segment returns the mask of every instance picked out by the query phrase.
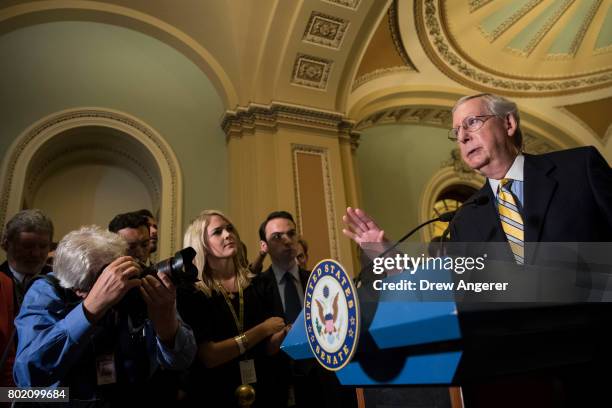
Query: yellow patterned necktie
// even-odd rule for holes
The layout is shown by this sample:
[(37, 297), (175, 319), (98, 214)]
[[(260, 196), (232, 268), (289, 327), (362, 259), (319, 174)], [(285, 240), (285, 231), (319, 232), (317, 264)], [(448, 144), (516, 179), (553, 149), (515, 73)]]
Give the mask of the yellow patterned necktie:
[(501, 179), (498, 190), (498, 206), (502, 227), (509, 243), (517, 264), (524, 264), (524, 224), (516, 202), (514, 196), (509, 189), (512, 179)]

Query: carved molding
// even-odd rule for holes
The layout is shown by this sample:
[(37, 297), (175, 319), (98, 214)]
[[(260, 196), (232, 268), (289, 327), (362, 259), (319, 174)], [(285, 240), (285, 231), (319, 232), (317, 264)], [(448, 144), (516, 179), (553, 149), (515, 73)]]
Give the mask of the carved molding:
[(458, 180), (476, 182), (482, 179), (482, 176), (481, 176), (473, 170), (462, 160), (459, 148), (456, 147), (451, 150), (449, 159), (441, 163), (441, 168), (449, 167), (453, 169), (454, 175)]
[[(526, 14), (541, 2), (543, 0), (531, 0), (530, 2), (526, 3), (520, 8), (513, 13), (515, 14), (507, 15), (502, 23), (492, 32), (487, 32), (480, 24), (478, 27), (483, 36), (491, 42), (495, 41), (498, 37), (502, 34), (518, 21)], [(472, 13), (475, 9), (471, 8), (472, 4), (470, 4), (470, 10)]]
[(418, 70), (414, 64), (411, 60), (406, 51), (401, 36), (399, 27), (398, 10), (398, 0), (394, 0), (388, 12), (388, 23), (391, 34), (392, 40), (395, 47), (402, 60), (408, 69), (412, 71), (418, 72)]
[(143, 123), (121, 112), (92, 108), (80, 108), (52, 114), (34, 124), (21, 134), (9, 149), (2, 167), (0, 207), (0, 225), (4, 225), (6, 219), (21, 209), (27, 182), (26, 176), (31, 167), (30, 161), (46, 143), (68, 130), (84, 126), (95, 126), (115, 129), (139, 142), (152, 156), (160, 169), (163, 194), (161, 202), (162, 229), (160, 233), (160, 249), (166, 254), (174, 253), (181, 237), (182, 211), (182, 177), (176, 157), (161, 136)]
[(574, 0), (565, 0), (557, 10), (556, 10), (554, 14), (550, 16), (539, 30), (532, 37), (528, 43), (524, 48), (520, 49), (512, 48), (510, 45), (506, 46), (506, 49), (511, 52), (522, 57), (528, 57), (535, 48), (541, 41), (548, 32), (555, 24), (567, 10)]
[(596, 0), (591, 6), (588, 11), (586, 16), (582, 21), (579, 29), (572, 40), (568, 53), (547, 54), (547, 59), (552, 59), (556, 60), (573, 58), (577, 52), (579, 47), (583, 40), (599, 7), (600, 7), (602, 0)]
[(27, 184), (24, 191), (24, 197), (29, 198), (33, 198), (33, 196), (53, 167), (59, 162), (65, 163), (66, 159), (73, 159), (70, 161), (81, 163), (89, 160), (93, 157), (100, 159), (105, 162), (110, 162), (128, 168), (139, 176), (145, 183), (148, 188), (148, 192), (153, 194), (153, 208), (159, 208), (161, 200), (161, 187), (159, 184), (159, 177), (153, 175), (145, 164), (137, 157), (124, 149), (116, 148), (104, 145), (89, 145), (85, 146), (74, 146), (66, 148), (56, 152), (51, 156), (47, 155), (43, 161), (36, 160), (31, 163), (30, 173)]
[(397, 67), (392, 67), (377, 69), (371, 72), (366, 73), (359, 77), (355, 80), (352, 86), (351, 91), (353, 91), (365, 83), (384, 76), (404, 72), (414, 72), (411, 68), (404, 66), (395, 66)]
[(251, 103), (246, 107), (239, 106), (234, 110), (226, 112), (222, 120), (221, 126), (227, 137), (240, 136), (246, 133), (253, 133), (256, 128), (274, 130), (279, 126), (296, 126), (320, 130), (335, 136), (350, 133), (356, 133), (352, 137), (359, 134), (352, 131), (354, 127), (354, 122), (345, 119), (345, 115), (335, 112), (318, 110), (282, 103), (274, 102), (269, 105), (264, 105)]
[(541, 137), (537, 136), (525, 131), (523, 128), (523, 152), (531, 154), (542, 154), (552, 152), (561, 149), (561, 147), (554, 144)]
[(361, 0), (323, 0), (324, 2), (343, 7), (348, 8), (352, 10), (356, 10), (360, 4)]
[(333, 62), (331, 60), (304, 54), (297, 54), (292, 74), (291, 84), (322, 90), (326, 89)]
[(469, 0), (469, 4), (470, 12), (473, 12), (487, 4), (491, 2), (493, 0)]
[(612, 81), (612, 72), (597, 73), (583, 76), (564, 79), (536, 80), (513, 78), (486, 71), (470, 62), (455, 49), (444, 29), (446, 23), (442, 21), (443, 17), (441, 11), (444, 0), (424, 0), (414, 2), (416, 26), (418, 36), (425, 51), (432, 62), (447, 76), (465, 86), (483, 91), (498, 93), (510, 96), (544, 96), (561, 95), (608, 87)]
[(339, 49), (341, 47), (342, 41), (349, 25), (349, 21), (344, 19), (313, 11), (308, 22), (303, 37), (303, 41), (335, 49)]
[(406, 107), (392, 108), (377, 112), (368, 116), (355, 125), (356, 130), (361, 131), (369, 127), (385, 124), (411, 124), (426, 125), (446, 128), (450, 128), (452, 123), (452, 116), (450, 108), (434, 107)]
[(303, 231), (301, 200), (299, 189), (299, 170), (297, 162), (297, 154), (308, 154), (320, 156), (322, 165), (323, 184), (325, 201), (326, 215), (329, 238), (329, 245), (331, 257), (335, 259), (339, 259), (338, 233), (336, 226), (336, 219), (335, 204), (328, 153), (327, 149), (316, 146), (312, 146), (297, 144), (292, 144), (292, 152), (294, 172), (294, 184), (296, 203), (296, 214), (299, 230)]

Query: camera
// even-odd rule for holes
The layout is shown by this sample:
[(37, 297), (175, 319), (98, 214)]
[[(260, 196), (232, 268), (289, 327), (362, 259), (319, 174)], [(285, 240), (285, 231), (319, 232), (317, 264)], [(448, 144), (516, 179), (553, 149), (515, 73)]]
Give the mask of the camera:
[[(192, 247), (187, 247), (175, 253), (173, 257), (163, 260), (154, 265), (148, 266), (142, 266), (143, 268), (139, 278), (143, 278), (149, 274), (157, 278), (157, 273), (162, 272), (169, 276), (172, 281), (176, 286), (193, 283), (197, 281), (197, 269), (193, 262), (196, 252)], [(142, 325), (147, 317), (147, 310), (146, 305), (139, 292), (135, 290), (130, 290), (119, 303), (117, 308), (120, 312), (127, 313), (130, 317), (134, 326), (138, 327)]]
[(196, 252), (192, 247), (187, 247), (175, 253), (173, 257), (163, 260), (156, 264), (148, 267), (144, 266), (140, 276), (141, 278), (150, 275), (156, 276), (159, 271), (169, 276), (175, 285), (189, 283), (195, 283), (197, 280), (197, 269), (193, 263)]

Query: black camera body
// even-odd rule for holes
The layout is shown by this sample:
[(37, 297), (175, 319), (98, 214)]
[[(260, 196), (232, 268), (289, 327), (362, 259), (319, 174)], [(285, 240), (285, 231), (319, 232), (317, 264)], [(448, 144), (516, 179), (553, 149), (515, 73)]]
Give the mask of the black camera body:
[(173, 257), (163, 260), (154, 265), (148, 266), (149, 267), (144, 266), (140, 276), (141, 278), (150, 275), (157, 277), (157, 273), (160, 272), (164, 273), (169, 276), (175, 285), (189, 283), (195, 283), (197, 280), (197, 269), (193, 263), (196, 252), (192, 247), (187, 247), (175, 253)]
[[(169, 276), (172, 281), (175, 285), (194, 284), (197, 280), (198, 271), (193, 262), (196, 252), (192, 247), (187, 247), (175, 253), (173, 257), (163, 260), (154, 265), (148, 266), (143, 266), (142, 272), (140, 273), (139, 278), (143, 278), (149, 274), (157, 278), (157, 273), (162, 272)], [(147, 310), (146, 305), (140, 293), (135, 290), (130, 290), (118, 304), (117, 309), (120, 313), (126, 313), (130, 316), (133, 326), (140, 327), (144, 322), (147, 317)]]

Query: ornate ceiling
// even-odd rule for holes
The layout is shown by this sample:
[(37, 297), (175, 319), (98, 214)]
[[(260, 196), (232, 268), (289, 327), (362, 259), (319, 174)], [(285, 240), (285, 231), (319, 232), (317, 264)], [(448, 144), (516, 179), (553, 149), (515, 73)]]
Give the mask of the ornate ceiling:
[(182, 1), (180, 6), (169, 0), (86, 0), (50, 0), (38, 1), (4, 0), (0, 9), (0, 35), (35, 24), (63, 21), (86, 21), (121, 26), (155, 38), (172, 47), (190, 59), (214, 85), (227, 112), (237, 112), (252, 105), (276, 106), (282, 104), (340, 117), (364, 126), (397, 117), (410, 123), (418, 109), (447, 110), (459, 96), (489, 90), (513, 98), (532, 120), (533, 134), (544, 135), (560, 146), (600, 143), (612, 158), (612, 146), (609, 141), (612, 105), (612, 0), (307, 0), (299, 2), (280, 0)]
[[(612, 0), (424, 0), (415, 2), (414, 16), (420, 42), (434, 64), (452, 79), (469, 87), (515, 96), (535, 96), (568, 94), (606, 87), (612, 83)], [(399, 15), (400, 19), (411, 17), (407, 15)]]

